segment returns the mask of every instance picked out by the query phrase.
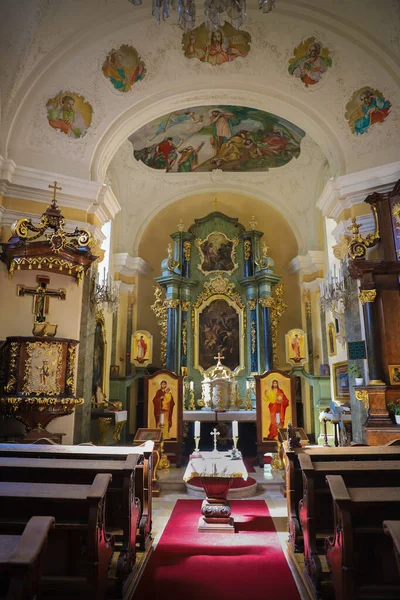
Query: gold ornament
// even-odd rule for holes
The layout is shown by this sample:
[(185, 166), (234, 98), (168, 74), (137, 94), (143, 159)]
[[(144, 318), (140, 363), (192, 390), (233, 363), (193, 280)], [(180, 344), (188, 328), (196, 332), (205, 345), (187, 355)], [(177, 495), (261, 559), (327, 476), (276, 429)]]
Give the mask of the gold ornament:
[(255, 310), (257, 305), (257, 300), (253, 299), (249, 299), (247, 303), (250, 310)]
[(161, 365), (165, 368), (166, 360), (167, 338), (167, 308), (165, 304), (165, 300), (163, 297), (163, 290), (159, 284), (154, 287), (155, 302), (151, 306), (151, 308), (156, 317), (158, 326), (160, 330), (161, 336), (160, 348), (161, 358)]
[(257, 225), (258, 225), (257, 221), (256, 221), (254, 216), (252, 216), (250, 221), (249, 222), (250, 229), (254, 231), (255, 230)]
[(183, 242), (183, 251), (184, 257), (187, 262), (189, 262), (191, 257), (191, 242), (187, 240)]
[(245, 239), (243, 244), (244, 248), (244, 258), (245, 260), (249, 260), (251, 256), (251, 241), (247, 239)]
[(255, 320), (252, 320), (251, 325), (251, 353), (254, 355), (256, 348), (256, 331)]
[(378, 220), (376, 205), (372, 204), (371, 206), (373, 213), (375, 225), (375, 233), (369, 234), (364, 238), (359, 231), (361, 225), (357, 223), (356, 217), (352, 217), (351, 224), (347, 229), (353, 234), (349, 241), (348, 253), (351, 259), (360, 259), (366, 256), (367, 249), (373, 247), (380, 239), (379, 223)]
[(362, 305), (364, 305), (367, 303), (374, 302), (376, 298), (377, 294), (377, 293), (376, 289), (373, 289), (369, 290), (361, 290), (359, 294), (359, 298)]
[(182, 324), (182, 347), (183, 355), (185, 355), (186, 357), (187, 351), (187, 322), (185, 319)]
[(365, 406), (365, 407), (368, 411), (369, 407), (369, 395), (367, 390), (355, 390), (355, 395), (356, 399), (362, 401)]

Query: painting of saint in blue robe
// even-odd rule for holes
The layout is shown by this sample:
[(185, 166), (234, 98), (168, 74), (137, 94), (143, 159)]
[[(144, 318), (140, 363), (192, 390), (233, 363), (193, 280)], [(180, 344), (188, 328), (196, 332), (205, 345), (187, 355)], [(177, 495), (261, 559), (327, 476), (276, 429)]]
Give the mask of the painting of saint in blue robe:
[(371, 127), (377, 123), (383, 123), (387, 117), (390, 111), (391, 105), (390, 101), (386, 100), (381, 92), (367, 88), (363, 88), (355, 93), (352, 98), (346, 106), (346, 117), (349, 123), (351, 130), (356, 134), (363, 134), (369, 131)]

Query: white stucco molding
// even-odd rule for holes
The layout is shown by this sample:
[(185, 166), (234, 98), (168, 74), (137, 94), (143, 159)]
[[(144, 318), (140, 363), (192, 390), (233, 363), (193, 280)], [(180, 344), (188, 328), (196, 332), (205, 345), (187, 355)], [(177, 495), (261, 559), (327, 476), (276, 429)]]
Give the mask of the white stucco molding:
[[(374, 218), (372, 213), (369, 214), (357, 216), (357, 223), (361, 225), (360, 232), (362, 235), (366, 235), (375, 231), (375, 223)], [(349, 231), (349, 227), (351, 223), (351, 219), (340, 221), (333, 231), (332, 230), (332, 234), (338, 244), (343, 235), (351, 235), (351, 232)]]
[(320, 284), (325, 280), (322, 278), (317, 278), (311, 282), (304, 282), (300, 285), (302, 285), (302, 289), (305, 291), (309, 290), (312, 293), (320, 290)]
[(113, 261), (114, 273), (118, 273), (125, 276), (146, 275), (151, 271), (151, 267), (146, 261), (139, 257), (133, 257), (126, 253), (114, 253), (113, 257)]
[(63, 189), (57, 192), (57, 201), (60, 207), (65, 207), (83, 210), (90, 214), (94, 214), (102, 224), (114, 218), (121, 208), (114, 194), (108, 185), (93, 181), (27, 167), (19, 166), (11, 159), (5, 159), (0, 155), (0, 192), (3, 196), (44, 203), (51, 201), (52, 191), (47, 186), (57, 180), (57, 185)]
[(136, 285), (134, 284), (128, 284), (124, 282), (120, 281), (115, 281), (114, 284), (116, 291), (120, 294), (125, 294), (129, 295), (134, 294), (134, 293), (136, 289)]
[(290, 261), (287, 266), (287, 270), (289, 274), (294, 274), (298, 272), (304, 275), (310, 275), (324, 269), (325, 265), (325, 255), (324, 251), (310, 251), (305, 255), (299, 255)]
[[(32, 220), (33, 224), (37, 225), (40, 219), (40, 215), (32, 213), (22, 212), (9, 209), (0, 206), (0, 225), (7, 227), (11, 227), (14, 223), (22, 218), (27, 218)], [(72, 220), (66, 219), (65, 230), (72, 233), (76, 228), (85, 229), (90, 232), (94, 239), (98, 240), (100, 243), (105, 239), (105, 235), (102, 233), (101, 228), (96, 225), (90, 224), (86, 222)]]
[(343, 210), (363, 202), (368, 195), (374, 192), (378, 192), (382, 193), (391, 190), (400, 177), (400, 161), (396, 161), (385, 165), (329, 179), (324, 188), (317, 202), (317, 206), (325, 217), (329, 217), (337, 219)]

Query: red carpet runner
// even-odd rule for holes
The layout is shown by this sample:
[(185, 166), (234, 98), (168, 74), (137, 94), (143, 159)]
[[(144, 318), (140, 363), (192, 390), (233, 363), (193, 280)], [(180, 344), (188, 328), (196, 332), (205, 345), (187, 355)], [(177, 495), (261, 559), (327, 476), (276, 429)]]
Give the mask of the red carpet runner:
[(265, 502), (261, 500), (231, 500), (232, 514), (235, 520), (236, 533), (232, 534), (221, 533), (197, 532), (197, 525), (200, 514), (201, 500), (178, 500), (154, 553), (149, 561), (134, 598), (138, 600), (155, 600), (159, 598), (175, 600), (299, 600), (300, 597), (279, 542), (272, 520)]

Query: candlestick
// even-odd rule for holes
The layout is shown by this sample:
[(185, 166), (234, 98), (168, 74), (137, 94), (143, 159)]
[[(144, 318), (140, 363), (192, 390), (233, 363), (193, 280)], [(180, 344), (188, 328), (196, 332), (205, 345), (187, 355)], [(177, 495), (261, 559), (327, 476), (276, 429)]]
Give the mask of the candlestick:
[(232, 459), (234, 460), (236, 459), (237, 460), (241, 458), (241, 453), (237, 448), (238, 440), (238, 436), (233, 436), (233, 447), (231, 453)]
[(160, 417), (159, 421), (161, 426), (165, 425), (164, 424), (164, 421), (165, 417), (164, 413), (160, 413)]
[(232, 424), (232, 433), (233, 437), (238, 437), (238, 421), (233, 421)]
[(194, 428), (194, 436), (196, 437), (200, 437), (200, 421), (195, 421)]
[(192, 380), (190, 383), (190, 390), (194, 390), (194, 383)]

